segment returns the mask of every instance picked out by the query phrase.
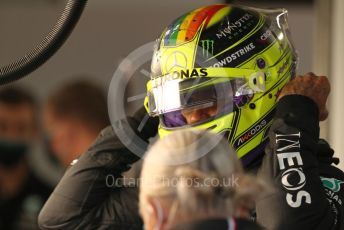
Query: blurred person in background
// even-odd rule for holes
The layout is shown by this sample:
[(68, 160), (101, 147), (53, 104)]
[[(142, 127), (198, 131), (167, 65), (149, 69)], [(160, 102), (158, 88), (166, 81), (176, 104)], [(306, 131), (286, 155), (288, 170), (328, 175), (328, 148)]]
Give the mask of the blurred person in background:
[(106, 98), (102, 90), (97, 87), (92, 83), (84, 81), (75, 81), (77, 82), (70, 83), (62, 87), (52, 94), (48, 99), (44, 109), (44, 124), (51, 146), (52, 151), (64, 166), (66, 167), (82, 153), (85, 152), (95, 139), (101, 130), (110, 124), (108, 116)]
[(0, 89), (0, 229), (38, 229), (37, 224), (37, 216), (40, 209), (50, 194), (51, 190), (35, 173), (29, 162), (29, 149), (37, 137), (38, 133), (38, 114), (36, 102), (32, 95), (18, 87), (8, 87)]
[[(244, 174), (241, 162), (237, 158), (235, 151), (229, 147), (228, 143), (220, 136), (203, 131), (189, 130), (175, 132), (156, 142), (148, 152), (144, 161), (141, 174), (140, 199), (140, 212), (147, 230), (160, 229), (169, 230), (188, 230), (215, 229), (219, 230), (238, 229), (263, 229), (249, 220), (249, 210), (254, 207), (254, 202), (259, 195), (267, 186), (253, 177)], [(184, 163), (186, 159), (193, 159)]]

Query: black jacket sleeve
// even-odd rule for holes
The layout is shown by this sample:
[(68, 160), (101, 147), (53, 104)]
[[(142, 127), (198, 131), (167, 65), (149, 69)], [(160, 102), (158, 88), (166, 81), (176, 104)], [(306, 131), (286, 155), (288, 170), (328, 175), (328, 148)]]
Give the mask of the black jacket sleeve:
[(137, 189), (134, 187), (129, 188), (123, 187), (113, 187), (113, 181), (122, 177), (122, 173), (128, 170), (130, 165), (139, 159), (137, 156), (126, 149), (116, 137), (111, 126), (102, 131), (98, 138), (92, 147), (78, 159), (78, 161), (68, 169), (41, 211), (39, 217), (39, 224), (41, 229), (110, 229), (141, 229), (141, 222), (138, 214), (137, 201)]
[[(41, 229), (105, 229), (133, 230), (142, 229), (142, 222), (138, 213), (138, 192), (137, 183), (129, 183), (127, 187), (123, 183), (123, 173), (127, 172), (134, 163), (139, 164), (140, 157), (129, 151), (126, 146), (146, 142), (157, 134), (158, 120), (154, 118), (144, 119), (147, 116), (144, 108), (140, 108), (133, 117), (128, 117), (110, 127), (103, 130), (89, 150), (80, 157), (77, 162), (68, 169), (44, 206), (40, 213), (38, 221)], [(114, 131), (112, 127), (120, 128), (121, 132), (134, 131), (135, 135), (127, 140), (120, 139), (126, 143), (124, 146)], [(145, 143), (141, 149), (141, 155), (145, 152), (146, 147)], [(141, 126), (141, 120), (145, 121), (145, 125)]]
[(310, 99), (306, 97), (297, 95), (283, 97), (279, 102), (276, 109), (276, 115), (269, 134), (269, 143), (266, 149), (262, 165), (258, 173), (258, 177), (273, 184), (273, 189), (266, 193), (257, 203), (257, 217), (259, 222), (268, 229), (292, 229), (296, 230), (317, 229), (321, 230), (332, 229), (340, 229), (337, 220), (340, 215), (334, 211), (329, 201), (328, 195), (323, 184), (322, 173), (328, 169), (337, 170), (330, 174), (330, 178), (336, 178), (341, 177), (343, 173), (339, 170), (331, 166), (332, 160), (332, 156), (328, 157), (321, 157), (319, 145), (319, 112), (315, 103)]

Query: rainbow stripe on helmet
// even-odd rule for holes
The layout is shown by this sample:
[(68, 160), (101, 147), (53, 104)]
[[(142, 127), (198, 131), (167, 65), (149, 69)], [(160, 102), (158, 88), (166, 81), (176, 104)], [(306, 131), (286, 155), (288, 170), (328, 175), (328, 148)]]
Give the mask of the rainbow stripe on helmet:
[(216, 22), (216, 19), (219, 19), (226, 15), (230, 11), (230, 7), (227, 5), (214, 5), (212, 6), (204, 7), (191, 12), (180, 17), (173, 22), (167, 29), (165, 34), (164, 41), (164, 46), (176, 46), (193, 39), (197, 31), (205, 19), (204, 27), (206, 28), (212, 25)]

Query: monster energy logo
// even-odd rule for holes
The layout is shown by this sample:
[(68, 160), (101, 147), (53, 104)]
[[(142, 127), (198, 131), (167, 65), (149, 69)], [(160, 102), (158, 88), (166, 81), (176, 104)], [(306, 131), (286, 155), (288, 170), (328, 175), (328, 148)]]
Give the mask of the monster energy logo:
[(214, 41), (212, 40), (203, 40), (201, 41), (202, 49), (202, 53), (203, 57), (208, 58), (209, 58), (209, 55), (213, 55), (214, 49)]
[(333, 191), (334, 192), (339, 192), (341, 188), (341, 184), (343, 184), (344, 182), (344, 181), (339, 180), (334, 178), (329, 178), (321, 177), (321, 180), (323, 184), (323, 186)]

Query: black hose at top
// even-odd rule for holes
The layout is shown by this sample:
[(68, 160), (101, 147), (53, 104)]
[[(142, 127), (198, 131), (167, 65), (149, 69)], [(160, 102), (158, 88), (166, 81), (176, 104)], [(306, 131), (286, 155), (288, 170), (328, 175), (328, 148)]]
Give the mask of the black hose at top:
[(87, 0), (68, 0), (67, 4), (62, 13), (56, 24), (52, 29), (50, 33), (44, 38), (42, 42), (31, 51), (16, 61), (6, 66), (0, 68), (0, 85), (1, 85), (15, 81), (29, 74), (38, 68), (48, 60), (63, 44), (69, 36), (73, 30), (79, 19), (86, 5)]

